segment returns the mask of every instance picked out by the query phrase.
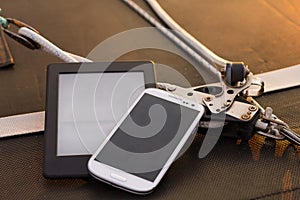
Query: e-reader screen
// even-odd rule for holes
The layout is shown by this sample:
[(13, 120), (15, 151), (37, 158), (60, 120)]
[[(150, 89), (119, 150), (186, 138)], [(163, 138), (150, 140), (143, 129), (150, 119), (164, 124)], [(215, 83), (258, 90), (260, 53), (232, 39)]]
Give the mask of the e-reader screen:
[(58, 85), (58, 107), (57, 130), (57, 156), (90, 155), (94, 153), (103, 141), (107, 135), (126, 112), (135, 99), (142, 93), (145, 88), (144, 72), (128, 72), (98, 73), (73, 73), (59, 74)]

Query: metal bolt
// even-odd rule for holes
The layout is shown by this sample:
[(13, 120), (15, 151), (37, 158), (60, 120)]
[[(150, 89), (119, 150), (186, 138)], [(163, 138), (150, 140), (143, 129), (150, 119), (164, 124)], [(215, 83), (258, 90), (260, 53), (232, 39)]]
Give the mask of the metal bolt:
[(204, 99), (204, 100), (208, 102), (210, 102), (212, 99), (213, 98), (209, 96)]
[(248, 110), (249, 108), (249, 111), (256, 111), (257, 109), (257, 107), (255, 106), (249, 106)]
[(174, 86), (167, 86), (166, 90), (172, 92), (174, 92), (176, 89), (176, 87)]
[(248, 120), (252, 117), (251, 116), (247, 114), (244, 114), (240, 117), (244, 120)]

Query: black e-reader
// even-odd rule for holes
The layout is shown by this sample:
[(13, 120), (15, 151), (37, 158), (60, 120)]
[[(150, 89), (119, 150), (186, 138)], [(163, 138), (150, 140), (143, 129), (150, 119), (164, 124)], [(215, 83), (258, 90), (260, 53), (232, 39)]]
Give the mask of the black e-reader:
[(47, 178), (80, 178), (89, 177), (89, 173), (87, 167), (87, 163), (90, 157), (97, 149), (120, 119), (126, 112), (130, 106), (145, 88), (155, 87), (156, 83), (154, 64), (151, 62), (95, 62), (91, 63), (70, 63), (52, 64), (48, 66), (47, 73), (47, 77), (45, 139), (44, 176)]

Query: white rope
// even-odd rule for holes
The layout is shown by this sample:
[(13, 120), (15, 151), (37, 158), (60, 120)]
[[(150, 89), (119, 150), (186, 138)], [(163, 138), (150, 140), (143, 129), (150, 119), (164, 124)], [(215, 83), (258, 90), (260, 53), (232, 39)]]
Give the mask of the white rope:
[(80, 56), (69, 53), (65, 51), (64, 51), (39, 34), (28, 28), (24, 27), (21, 27), (18, 32), (19, 34), (27, 37), (28, 38), (29, 38), (41, 46), (41, 50), (48, 53), (53, 55), (68, 63), (75, 62), (92, 62), (91, 60), (84, 58)]
[(93, 61), (78, 55), (68, 52), (65, 51), (65, 53), (67, 53), (74, 58), (79, 62), (93, 62)]
[(212, 73), (221, 79), (221, 73), (213, 66), (209, 63), (196, 52), (172, 32), (168, 29), (166, 28), (144, 10), (131, 0), (121, 0), (125, 3), (140, 15), (145, 18), (148, 22), (154, 26), (167, 37), (186, 52), (200, 64), (210, 71)]
[(173, 20), (165, 11), (156, 0), (145, 0), (162, 21), (168, 25), (171, 29), (175, 31), (175, 33), (179, 33), (176, 35), (181, 38), (186, 43), (194, 49), (199, 53), (204, 56), (210, 60), (214, 63), (225, 68), (227, 63), (232, 63), (232, 61), (225, 60), (214, 53), (196, 39), (184, 29)]

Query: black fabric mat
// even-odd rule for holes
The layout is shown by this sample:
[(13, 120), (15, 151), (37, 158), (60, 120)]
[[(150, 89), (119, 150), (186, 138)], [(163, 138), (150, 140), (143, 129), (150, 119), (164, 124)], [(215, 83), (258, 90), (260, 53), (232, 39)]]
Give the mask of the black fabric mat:
[[(97, 181), (76, 179), (47, 180), (42, 177), (43, 143), (43, 133), (25, 136), (0, 139), (0, 199), (254, 199), (299, 199), (300, 184), (299, 149), (287, 142), (277, 142), (255, 135), (252, 140), (245, 142), (223, 137), (211, 153), (204, 159), (198, 159), (198, 153), (203, 137), (199, 135), (185, 154), (176, 161), (154, 192), (148, 196), (142, 197), (127, 193)], [(299, 13), (300, 5), (297, 0), (283, 1), (260, 0), (247, 1), (189, 0), (185, 1), (176, 0), (172, 1), (160, 1), (162, 5), (172, 16), (198, 39), (221, 56), (231, 60), (244, 61), (255, 74), (281, 68), (300, 63), (300, 17)], [(119, 0), (91, 0), (57, 1), (19, 0), (2, 2), (0, 6), (6, 16), (18, 18), (37, 28), (42, 34), (64, 49), (86, 56), (98, 43), (119, 32), (134, 28), (150, 26)], [(0, 116), (43, 110), (45, 98), (45, 74), (47, 64), (60, 61), (55, 58), (42, 52), (28, 50), (8, 38), (8, 42), (16, 63), (14, 68), (0, 70)], [(297, 88), (266, 95), (257, 99), (265, 106), (269, 105), (273, 107), (276, 114), (288, 122), (294, 130), (299, 133), (300, 89)], [(169, 66), (181, 73), (194, 85), (200, 84), (201, 80), (191, 65), (183, 59), (166, 52), (154, 50), (142, 50), (123, 55), (120, 60), (152, 60)], [(169, 75), (167, 71), (159, 68), (157, 72), (158, 80), (182, 84), (178, 79)], [(136, 0), (142, 7), (150, 11), (144, 2)], [(158, 36), (158, 40), (167, 41), (163, 36)]]

